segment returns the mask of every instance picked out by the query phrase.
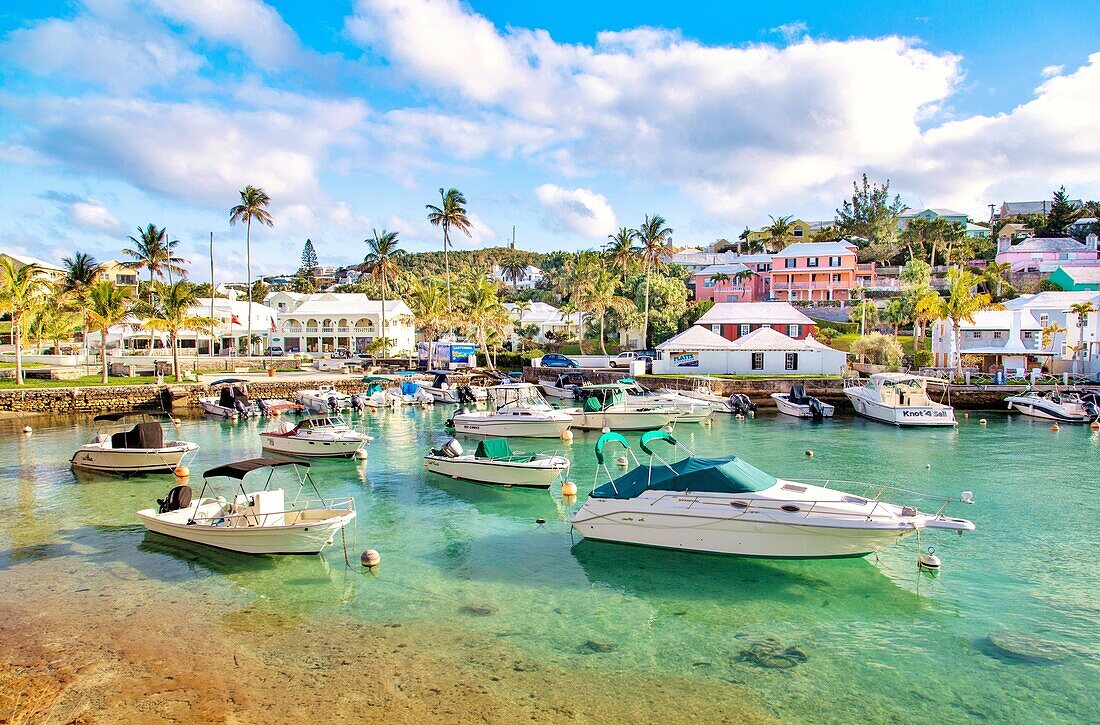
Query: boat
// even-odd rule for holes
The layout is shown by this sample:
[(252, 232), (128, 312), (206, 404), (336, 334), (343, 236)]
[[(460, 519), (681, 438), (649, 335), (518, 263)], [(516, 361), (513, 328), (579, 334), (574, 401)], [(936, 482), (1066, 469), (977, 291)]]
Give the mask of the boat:
[(864, 385), (852, 384), (844, 388), (844, 392), (852, 404), (857, 414), (877, 421), (902, 427), (947, 426), (957, 425), (952, 406), (934, 401), (929, 397), (927, 389), (930, 383), (947, 385), (947, 381), (910, 374), (908, 373), (874, 373)]
[(92, 441), (78, 448), (70, 460), (72, 468), (119, 475), (154, 473), (172, 473), (197, 452), (199, 446), (193, 442), (166, 440), (162, 422), (174, 420), (167, 412), (130, 411), (97, 415), (93, 420), (100, 425)]
[(458, 404), (472, 404), (488, 398), (484, 388), (467, 385), (454, 385), (450, 379), (451, 371), (428, 371), (433, 377), (432, 384), (420, 383), (419, 388), (432, 398), (434, 402)]
[(547, 489), (569, 469), (569, 460), (563, 456), (544, 454), (513, 452), (507, 439), (495, 438), (480, 441), (474, 453), (465, 453), (457, 440), (451, 439), (438, 449), (433, 449), (424, 458), (424, 466), (429, 471), (452, 478), (508, 487), (519, 487)]
[(675, 423), (700, 423), (708, 419), (715, 412), (716, 406), (708, 402), (680, 395), (675, 392), (655, 392), (642, 385), (632, 378), (623, 378), (616, 382), (623, 386), (626, 405), (631, 406), (646, 407), (656, 405), (675, 409), (678, 413)]
[(524, 437), (553, 438), (560, 437), (574, 422), (569, 412), (556, 410), (547, 403), (535, 385), (526, 382), (497, 384), (488, 388), (490, 411), (471, 411), (460, 407), (446, 424), (457, 433), (479, 436), (498, 437)]
[(620, 383), (589, 385), (578, 390), (578, 400), (582, 401), (581, 407), (565, 409), (571, 416), (574, 428), (586, 430), (647, 430), (664, 426), (678, 419), (681, 414), (677, 409), (663, 405), (627, 404), (625, 386)]
[(756, 412), (758, 406), (743, 394), (732, 394), (728, 396), (723, 396), (713, 392), (712, 384), (710, 378), (700, 377), (695, 379), (693, 386), (690, 390), (683, 390), (668, 388), (662, 388), (660, 392), (701, 401), (710, 404), (716, 412), (744, 415)]
[[(203, 486), (198, 497), (193, 499), (191, 486), (183, 484), (171, 489), (165, 498), (157, 500), (158, 507), (135, 512), (146, 529), (159, 534), (215, 548), (251, 554), (315, 554), (321, 552), (355, 517), (354, 498), (323, 499), (309, 474), (307, 462), (274, 457), (261, 457), (218, 466), (205, 472)], [(292, 466), (298, 486), (295, 497), (288, 503), (285, 489), (271, 487), (276, 470)], [(212, 486), (209, 480), (223, 477), (237, 480), (239, 490), (230, 497), (204, 495)], [(244, 480), (248, 473), (265, 469), (268, 473), (263, 489), (250, 492), (245, 489)], [(317, 499), (301, 499), (301, 493), (308, 483), (316, 493)]]
[(250, 399), (248, 392), (247, 381), (241, 378), (226, 378), (213, 381), (208, 385), (211, 395), (200, 397), (198, 402), (206, 414), (227, 418), (247, 417), (259, 415), (261, 411), (256, 402)]
[(810, 396), (806, 396), (804, 385), (794, 385), (788, 393), (772, 393), (770, 397), (775, 401), (778, 411), (783, 414), (801, 418), (808, 418), (819, 421), (834, 415), (835, 410), (833, 405), (825, 403), (817, 398)]
[(558, 375), (554, 380), (540, 380), (538, 385), (544, 395), (555, 399), (568, 400), (574, 400), (576, 389), (591, 382), (591, 378), (587, 374), (579, 372), (567, 372)]
[(1061, 422), (1076, 423), (1089, 423), (1100, 419), (1100, 407), (1090, 398), (1086, 398), (1075, 391), (1055, 389), (1045, 392), (1029, 388), (1022, 393), (1004, 398), (1010, 410), (1015, 409), (1028, 416)]
[(352, 428), (339, 416), (331, 414), (324, 416), (312, 416), (301, 421), (296, 425), (284, 424), (281, 428), (260, 433), (262, 448), (266, 451), (287, 455), (310, 457), (337, 457), (350, 458), (371, 442), (373, 438)]
[(304, 389), (297, 392), (297, 402), (305, 406), (308, 411), (321, 414), (335, 413), (352, 407), (351, 395), (337, 390), (333, 384), (321, 384), (315, 389)]
[[(973, 494), (964, 491), (959, 498), (930, 497), (916, 492), (879, 485), (845, 483), (846, 487), (868, 486), (866, 496), (831, 487), (834, 482), (813, 483), (776, 478), (735, 455), (715, 458), (696, 457), (666, 431), (650, 431), (641, 436), (640, 449), (650, 457), (646, 466), (633, 459), (636, 467), (615, 479), (608, 470), (604, 447), (618, 443), (633, 455), (627, 440), (617, 433), (605, 433), (596, 443), (597, 477), (602, 472), (608, 480), (594, 490), (573, 517), (571, 526), (587, 539), (682, 550), (767, 558), (832, 558), (865, 556), (928, 528), (962, 532), (975, 530), (973, 522), (944, 515), (951, 502), (973, 503)], [(935, 513), (924, 513), (914, 506), (890, 503), (881, 499), (886, 492), (923, 501), (937, 500)], [(658, 443), (686, 452), (686, 458), (668, 462), (652, 449)]]

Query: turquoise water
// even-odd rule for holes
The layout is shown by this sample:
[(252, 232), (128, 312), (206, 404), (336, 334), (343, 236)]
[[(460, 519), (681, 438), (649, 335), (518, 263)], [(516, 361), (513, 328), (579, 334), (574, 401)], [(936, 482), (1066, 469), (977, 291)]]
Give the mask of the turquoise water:
[[(1100, 722), (1100, 611), (1096, 554), (1100, 549), (1100, 434), (1071, 425), (1054, 434), (1045, 423), (985, 412), (987, 427), (973, 414), (955, 430), (902, 430), (844, 417), (818, 425), (767, 414), (746, 421), (717, 416), (710, 427), (684, 426), (677, 435), (701, 455), (736, 453), (777, 476), (871, 481), (949, 495), (973, 490), (977, 504), (952, 510), (975, 521), (979, 531), (965, 537), (940, 531), (922, 538), (945, 562), (938, 578), (915, 571), (915, 539), (864, 560), (771, 561), (697, 555), (572, 540), (567, 522), (574, 507), (552, 492), (495, 489), (427, 476), (419, 458), (440, 439), (448, 409), (387, 411), (360, 419), (375, 439), (368, 461), (321, 461), (311, 470), (325, 496), (354, 495), (359, 515), (348, 546), (353, 564), (364, 547), (380, 550), (383, 564), (373, 575), (345, 567), (339, 542), (322, 557), (255, 557), (214, 552), (144, 533), (133, 515), (173, 485), (167, 478), (76, 480), (67, 465), (72, 451), (93, 433), (87, 419), (40, 419), (32, 437), (17, 432), (23, 423), (6, 423), (0, 455), (0, 568), (16, 575), (26, 562), (56, 561), (58, 573), (77, 567), (146, 582), (151, 596), (180, 587), (203, 590), (246, 606), (260, 601), (285, 613), (326, 620), (415, 621), (505, 640), (538, 661), (588, 673), (594, 688), (605, 671), (663, 674), (742, 684), (757, 696), (751, 705), (785, 719), (820, 722), (990, 719), (1016, 721)], [(259, 421), (225, 422), (188, 418), (178, 436), (202, 446), (191, 471), (259, 454)], [(578, 434), (571, 446), (558, 441), (513, 441), (513, 448), (569, 454), (582, 500), (592, 486), (594, 434)], [(795, 647), (803, 656), (760, 664), (740, 655), (754, 648), (757, 653)]]

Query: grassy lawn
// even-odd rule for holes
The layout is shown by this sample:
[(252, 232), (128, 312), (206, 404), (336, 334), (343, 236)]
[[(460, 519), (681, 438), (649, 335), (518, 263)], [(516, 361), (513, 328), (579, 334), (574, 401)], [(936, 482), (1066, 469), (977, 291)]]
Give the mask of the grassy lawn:
[[(52, 388), (87, 387), (102, 386), (100, 375), (96, 374), (68, 380), (27, 379), (23, 386), (16, 385), (15, 381), (10, 379), (0, 379), (0, 390)], [(110, 377), (108, 385), (139, 385), (155, 383), (157, 378), (150, 376), (140, 376), (138, 377)]]
[[(845, 352), (849, 352), (852, 344), (861, 336), (858, 334), (841, 334), (832, 338), (829, 346)], [(911, 354), (913, 343), (913, 336), (899, 335), (898, 340), (906, 354)], [(931, 352), (931, 340), (930, 336), (926, 336), (922, 342), (922, 348)]]
[[(21, 366), (25, 369), (40, 367), (46, 367), (46, 365), (41, 363), (32, 363), (24, 362)], [(0, 369), (15, 369), (15, 362), (0, 362)]]

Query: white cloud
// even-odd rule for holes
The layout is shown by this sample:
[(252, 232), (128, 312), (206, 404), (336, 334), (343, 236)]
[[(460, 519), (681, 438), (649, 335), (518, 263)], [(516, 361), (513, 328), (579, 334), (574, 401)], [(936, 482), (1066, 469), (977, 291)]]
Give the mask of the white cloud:
[(808, 26), (806, 22), (802, 21), (794, 21), (770, 28), (770, 32), (778, 34), (784, 38), (789, 43), (807, 34)]
[(605, 197), (590, 190), (582, 188), (568, 189), (548, 183), (540, 186), (536, 189), (536, 198), (547, 214), (549, 226), (555, 231), (573, 233), (589, 239), (602, 239), (616, 231), (618, 225), (613, 209)]
[(274, 8), (258, 0), (151, 0), (151, 4), (166, 17), (191, 29), (201, 37), (242, 49), (259, 67), (269, 70), (295, 62), (302, 51), (297, 34), (285, 22)]
[(69, 215), (72, 222), (78, 226), (88, 230), (102, 232), (108, 234), (117, 234), (123, 231), (124, 225), (118, 218), (111, 213), (105, 205), (94, 200), (75, 202), (69, 207)]
[(1061, 74), (1065, 67), (1064, 65), (1048, 65), (1041, 69), (1041, 77), (1048, 78)]

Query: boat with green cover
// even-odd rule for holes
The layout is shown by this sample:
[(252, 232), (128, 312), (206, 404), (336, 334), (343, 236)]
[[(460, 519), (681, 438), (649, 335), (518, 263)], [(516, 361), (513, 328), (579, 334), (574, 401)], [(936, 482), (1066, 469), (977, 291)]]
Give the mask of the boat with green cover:
[(424, 458), (424, 466), (429, 471), (452, 478), (508, 487), (548, 488), (568, 471), (570, 461), (562, 456), (544, 454), (513, 452), (507, 439), (495, 438), (480, 441), (473, 454), (465, 453), (457, 440), (451, 439), (439, 449), (433, 449)]

